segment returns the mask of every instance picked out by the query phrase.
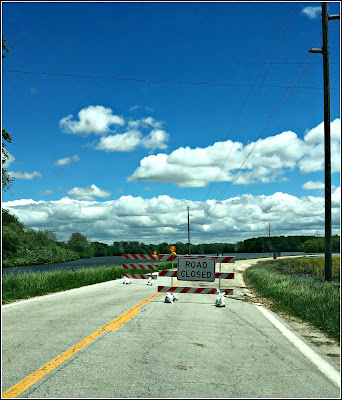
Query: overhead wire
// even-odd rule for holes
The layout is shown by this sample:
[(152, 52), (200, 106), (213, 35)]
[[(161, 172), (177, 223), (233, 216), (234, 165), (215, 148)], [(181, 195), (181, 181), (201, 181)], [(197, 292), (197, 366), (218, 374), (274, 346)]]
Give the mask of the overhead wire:
[[(199, 62), (203, 63), (224, 64), (240, 64), (244, 65), (253, 64), (260, 64), (260, 63), (264, 64), (268, 64), (271, 62), (257, 62), (239, 61), (231, 60), (229, 61), (201, 61)], [(297, 65), (301, 64), (302, 66), (302, 63), (298, 62), (274, 62), (271, 64), (276, 65)], [(313, 63), (310, 65), (322, 65), (322, 63), (320, 62), (318, 63)], [(340, 63), (334, 62), (329, 62), (329, 64), (338, 64)], [(303, 63), (306, 64), (310, 64), (308, 63)]]
[[(209, 189), (206, 195), (197, 211), (201, 208), (205, 201), (208, 197), (218, 178), (221, 173), (224, 166), (231, 152), (235, 145), (236, 141), (241, 133), (244, 124), (243, 124), (235, 138), (226, 159), (222, 165), (219, 172), (214, 180), (211, 184)], [(257, 82), (262, 70), (266, 63), (267, 58), (271, 52), (276, 41), (279, 35), (282, 30), (286, 20), (290, 12), (291, 8), (289, 8), (288, 12), (283, 21), (277, 33), (277, 34), (274, 38), (272, 43), (264, 59), (264, 62), (258, 72), (253, 84)], [(244, 101), (242, 106), (237, 114), (235, 119), (231, 127), (228, 135), (225, 141), (229, 140), (230, 135), (239, 117), (249, 98), (253, 88), (251, 87)], [(220, 153), (219, 151), (217, 155), (215, 160), (213, 164), (215, 166), (219, 156), (221, 153), (224, 146), (223, 144)], [(264, 82), (270, 70), (270, 67), (267, 71), (263, 81)], [(244, 122), (245, 123), (252, 108), (254, 103), (250, 109)], [(261, 86), (255, 98), (259, 95), (260, 90), (262, 86)]]
[[(260, 87), (260, 85), (242, 84), (227, 83), (207, 82), (180, 81), (168, 80), (141, 79), (133, 78), (129, 78), (109, 77), (103, 76), (85, 75), (73, 74), (53, 73), (32, 71), (14, 70), (2, 69), (2, 72), (16, 73), (27, 74), (44, 75), (51, 76), (72, 77), (94, 79), (114, 80), (119, 81), (130, 81), (134, 82), (155, 83), (181, 84), (192, 85), (205, 85), (214, 86), (237, 87)], [(309, 86), (305, 86), (301, 87), (295, 87), (298, 89), (323, 90), (323, 87)], [(286, 88), (286, 86), (282, 85), (263, 85), (264, 88)], [(333, 89), (339, 89), (337, 88), (330, 88)]]
[[(303, 61), (300, 65), (287, 88), (282, 97), (279, 101), (276, 107), (272, 113), (263, 129), (254, 145), (250, 151), (247, 155), (243, 162), (235, 173), (232, 179), (225, 187), (220, 194), (216, 199), (217, 200), (222, 199), (224, 194), (237, 179), (239, 173), (249, 157), (262, 138), (265, 134), (270, 125), (274, 120), (286, 103), (292, 94), (294, 90), (294, 86), (291, 86), (296, 76), (305, 62), (305, 60), (308, 56), (308, 52), (304, 57)], [(209, 213), (202, 219), (201, 224), (203, 225), (214, 210), (219, 202), (216, 201), (215, 205), (211, 209)], [(303, 77), (313, 62), (314, 58), (308, 65), (300, 77), (295, 86), (296, 87)], [(280, 103), (281, 103), (286, 94), (289, 89), (293, 89), (292, 90), (284, 101), (280, 107)], [(315, 43), (312, 47), (314, 47), (321, 38), (322, 34), (321, 34), (319, 39)], [(338, 20), (333, 27), (331, 31), (332, 32), (338, 23)], [(210, 205), (205, 211), (206, 212), (210, 210)]]
[[(216, 182), (224, 167), (229, 157), (231, 152), (235, 145), (237, 139), (241, 133), (244, 126), (253, 108), (260, 93), (262, 87), (269, 73), (275, 59), (288, 32), (299, 6), (298, 4), (286, 29), (279, 44), (273, 57), (269, 67), (264, 77), (261, 85), (259, 89), (254, 98), (252, 105), (251, 105), (243, 123), (233, 144), (221, 167), (219, 172), (216, 177), (215, 181), (212, 184), (205, 198), (202, 202), (200, 206), (196, 211), (200, 211), (200, 209), (205, 203), (205, 201), (209, 195), (210, 192)], [(276, 39), (280, 33), (290, 12), (290, 8), (288, 13), (284, 19), (282, 24), (271, 46), (270, 47), (265, 59), (266, 60), (273, 47), (274, 42), (275, 43)], [(244, 104), (247, 102), (249, 94), (248, 95)], [(210, 208), (209, 206), (206, 211)], [(259, 73), (262, 71), (260, 69)]]

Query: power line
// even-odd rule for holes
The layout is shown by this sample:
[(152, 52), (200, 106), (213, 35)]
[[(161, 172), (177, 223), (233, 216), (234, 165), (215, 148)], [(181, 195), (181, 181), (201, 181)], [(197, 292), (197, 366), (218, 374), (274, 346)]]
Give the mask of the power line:
[[(245, 61), (247, 62), (241, 61), (236, 61), (232, 60), (234, 61), (199, 61), (200, 63), (219, 64), (233, 64), (246, 65), (253, 64), (251, 65), (265, 64), (269, 64), (272, 62), (253, 62)], [(298, 65), (302, 63), (298, 62), (274, 62), (271, 64), (276, 65)], [(322, 66), (322, 63), (318, 62), (319, 63), (314, 63), (311, 65), (318, 65)], [(335, 62), (329, 63), (338, 65), (341, 63)], [(305, 63), (303, 64), (307, 64), (309, 63)]]
[[(260, 92), (261, 88), (260, 88), (256, 95), (242, 126), (236, 136), (228, 154), (217, 175), (214, 182), (212, 182), (208, 191), (202, 203), (199, 207), (197, 211), (203, 206), (204, 202), (208, 197), (215, 183), (217, 182), (218, 178), (222, 171), (226, 163), (228, 158), (234, 147), (236, 142), (242, 131), (243, 127), (246, 122), (251, 111)], [(276, 41), (282, 30), (291, 8), (289, 8), (288, 12), (283, 21), (278, 31), (276, 36), (275, 36), (271, 45), (269, 48), (264, 60), (264, 62), (259, 71), (255, 79), (254, 84), (256, 83), (263, 68), (266, 63), (267, 58), (271, 52)], [(241, 113), (247, 102), (252, 91), (252, 87), (251, 87), (241, 108), (237, 114), (234, 122), (231, 128), (228, 137), (230, 135)], [(266, 73), (263, 80), (261, 85), (263, 85), (272, 65), (272, 62)], [(289, 25), (283, 37), (284, 38), (292, 22), (293, 16)], [(278, 50), (272, 61), (274, 60), (278, 52), (281, 45), (282, 41), (278, 46)], [(218, 153), (213, 165), (215, 165), (219, 155)], [(298, 8), (298, 4), (294, 13), (295, 14)], [(220, 152), (222, 152), (222, 148)]]
[[(226, 192), (230, 187), (237, 179), (238, 175), (242, 169), (247, 160), (265, 134), (270, 125), (283, 107), (291, 95), (293, 91), (291, 92), (281, 106), (279, 106), (285, 95), (287, 91), (286, 90), (266, 124), (254, 145), (250, 151), (247, 155), (245, 159), (233, 176), (232, 180), (225, 186), (217, 198), (220, 202)], [(203, 221), (202, 224), (206, 221), (218, 204), (216, 203), (212, 208)], [(311, 66), (309, 65), (302, 75), (299, 81), (300, 81), (307, 70)], [(209, 206), (206, 211), (207, 211), (211, 208)], [(278, 106), (280, 108), (277, 110)]]
[[(139, 82), (152, 83), (162, 83), (175, 84), (198, 85), (220, 86), (233, 87), (252, 87), (275, 88), (287, 88), (287, 86), (281, 85), (273, 85), (239, 84), (228, 83), (206, 82), (180, 81), (166, 80), (141, 79), (133, 78), (125, 78), (111, 77), (88, 75), (70, 74), (56, 73), (40, 72), (32, 71), (12, 70), (2, 69), (3, 72), (27, 74), (44, 75), (51, 76), (72, 77), (94, 79), (102, 79), (106, 80), (127, 81)], [(323, 90), (323, 87), (305, 86), (297, 87), (292, 88), (300, 89)], [(339, 90), (339, 88), (333, 88), (333, 87), (329, 89)]]
[[(224, 194), (235, 181), (236, 181), (237, 177), (243, 166), (259, 142), (266, 132), (270, 125), (284, 106), (293, 92), (294, 88), (291, 85), (297, 74), (302, 66), (301, 64), (291, 81), (290, 84), (287, 88), (270, 117), (265, 126), (258, 139), (254, 145), (239, 168), (235, 173), (232, 179), (221, 192), (219, 196), (216, 199), (216, 200), (222, 199)], [(206, 221), (218, 204), (216, 203), (206, 217), (202, 221), (202, 225)], [(297, 83), (298, 84), (301, 80), (311, 65), (313, 60), (311, 62), (302, 74)], [(293, 88), (291, 92), (284, 101), (282, 105), (280, 105), (283, 99), (287, 92), (289, 88)], [(303, 60), (303, 64), (308, 55), (307, 52)], [(313, 46), (315, 46), (320, 39), (318, 39)], [(210, 205), (206, 210), (207, 212), (210, 208)], [(338, 22), (337, 22), (333, 28), (335, 28)]]
[[(272, 59), (272, 62), (269, 67), (263, 79), (262, 84), (264, 83), (269, 73), (275, 59), (285, 38), (292, 23), (294, 17), (299, 7), (299, 2), (287, 27), (286, 31), (285, 31), (281, 40)], [(248, 112), (237, 136), (235, 140), (240, 135), (243, 128), (257, 99), (261, 89), (260, 87)], [(216, 182), (225, 165), (232, 150), (235, 144), (235, 141), (234, 143), (223, 164), (222, 165), (220, 170), (207, 195), (209, 195), (209, 193)], [(265, 58), (266, 60), (273, 46), (273, 45), (281, 31), (289, 13), (290, 9), (284, 20)], [(244, 163), (240, 166), (239, 171), (240, 171)], [(244, 162), (246, 161), (249, 155), (248, 155)], [(238, 175), (235, 173), (234, 177)], [(245, 102), (247, 101), (248, 97), (247, 97)], [(258, 75), (259, 76), (261, 68)], [(202, 201), (202, 206), (204, 203)], [(206, 210), (209, 210), (210, 206), (209, 208)], [(249, 96), (250, 92), (248, 95)]]

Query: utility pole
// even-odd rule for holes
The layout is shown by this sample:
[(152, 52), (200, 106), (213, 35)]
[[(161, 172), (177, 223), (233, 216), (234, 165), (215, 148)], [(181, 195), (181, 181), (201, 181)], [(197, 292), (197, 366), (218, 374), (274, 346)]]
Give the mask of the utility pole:
[(190, 247), (190, 222), (189, 207), (187, 207), (188, 215), (188, 252), (189, 256), (191, 254)]
[(322, 2), (322, 29), (323, 43), (322, 48), (313, 48), (308, 51), (312, 53), (321, 53), (323, 56), (323, 70), (324, 92), (324, 144), (325, 166), (325, 281), (332, 281), (332, 248), (331, 225), (331, 151), (330, 128), (330, 88), (329, 65), (328, 27), (328, 20), (340, 19), (340, 15), (328, 15), (327, 2)]
[(271, 241), (271, 226), (269, 223), (268, 228), (266, 228), (268, 232), (269, 242), (270, 257), (272, 256), (272, 252)]
[(316, 234), (316, 239), (317, 237), (316, 241), (317, 249), (317, 255), (318, 253), (318, 243), (319, 231), (317, 230), (315, 232)]

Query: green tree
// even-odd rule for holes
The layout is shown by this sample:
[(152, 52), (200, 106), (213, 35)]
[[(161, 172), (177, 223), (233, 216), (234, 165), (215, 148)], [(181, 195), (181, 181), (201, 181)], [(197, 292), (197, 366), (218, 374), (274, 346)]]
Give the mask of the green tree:
[(109, 246), (103, 243), (99, 242), (92, 242), (91, 245), (93, 252), (94, 257), (101, 257), (110, 255)]
[[(9, 159), (9, 155), (6, 149), (6, 143), (2, 141), (2, 189), (6, 191), (6, 190), (10, 189), (13, 185), (13, 180), (14, 178), (10, 176), (7, 170), (3, 166), (8, 160)], [(4, 129), (2, 129), (2, 139), (3, 139), (9, 143), (11, 143), (12, 139), (12, 136)]]
[(79, 242), (81, 241), (77, 242), (74, 248), (79, 254), (81, 258), (92, 258), (94, 255), (93, 249), (89, 243), (87, 242)]
[(111, 251), (111, 255), (118, 256), (120, 256), (124, 254), (125, 253), (125, 249), (123, 243), (124, 242), (120, 242), (114, 241), (112, 247)]
[(20, 222), (20, 220), (15, 216), (11, 214), (10, 214), (8, 209), (2, 208), (2, 227), (7, 226), (11, 224), (15, 224), (19, 226), (23, 229), (24, 228), (24, 224)]
[(75, 232), (73, 233), (72, 233), (67, 243), (70, 248), (75, 248), (78, 242), (88, 243), (88, 241), (86, 237), (84, 236), (79, 232)]
[[(13, 184), (13, 178), (8, 173), (8, 172), (3, 166), (8, 160), (9, 159), (9, 155), (6, 149), (6, 143), (2, 142), (2, 189), (6, 191), (7, 190), (11, 188)], [(2, 36), (2, 60), (6, 57), (9, 51), (9, 50), (6, 43), (7, 39), (7, 37)], [(2, 139), (3, 139), (9, 143), (11, 143), (12, 139), (12, 136), (4, 129), (2, 129)], [(13, 44), (10, 47), (14, 48)]]
[(341, 251), (340, 250), (340, 236), (336, 235), (333, 235), (332, 238), (332, 251), (337, 252)]
[(47, 238), (55, 243), (57, 243), (57, 237), (56, 233), (50, 230), (46, 229), (42, 231), (43, 233)]
[[(8, 39), (7, 37), (2, 36), (2, 59), (4, 59), (7, 55), (9, 52), (9, 50), (6, 43)], [(14, 46), (12, 45), (9, 46), (13, 49), (14, 49)], [(4, 53), (5, 51), (5, 55)]]
[[(157, 249), (156, 250), (158, 254), (169, 254), (170, 252), (170, 244), (169, 244), (165, 242), (162, 243), (157, 245)], [(177, 248), (176, 251), (177, 253)]]

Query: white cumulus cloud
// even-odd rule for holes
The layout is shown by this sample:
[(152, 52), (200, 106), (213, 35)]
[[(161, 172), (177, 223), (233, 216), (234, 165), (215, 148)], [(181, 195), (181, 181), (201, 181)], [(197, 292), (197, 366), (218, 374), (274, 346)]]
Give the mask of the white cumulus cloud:
[(24, 173), (20, 172), (8, 171), (9, 175), (14, 178), (18, 179), (27, 180), (31, 180), (37, 178), (42, 178), (42, 174), (40, 172), (36, 171), (32, 172), (33, 173), (23, 172)]
[(153, 151), (154, 150), (159, 148), (162, 149), (166, 149), (168, 144), (164, 143), (169, 140), (169, 134), (165, 131), (161, 129), (153, 129), (148, 136), (144, 137), (142, 140), (142, 145), (147, 148)]
[[(317, 230), (324, 232), (324, 197), (307, 196), (299, 197), (285, 193), (279, 192), (267, 196), (247, 194), (221, 201), (213, 200), (198, 202), (176, 199), (166, 195), (145, 199), (141, 197), (123, 196), (116, 200), (99, 202), (93, 199), (101, 190), (92, 185), (87, 194), (87, 188), (75, 190), (75, 194), (84, 195), (83, 199), (72, 199), (67, 197), (57, 201), (44, 201), (22, 200), (3, 203), (3, 207), (7, 209), (27, 225), (36, 229), (49, 229), (55, 232), (59, 240), (68, 240), (72, 232), (79, 231), (91, 240), (111, 244), (115, 241), (135, 240), (147, 243), (175, 242), (180, 241), (187, 243), (187, 207), (190, 208), (191, 215), (192, 243), (209, 243), (214, 241), (234, 243), (239, 240), (264, 235), (266, 225), (271, 223), (274, 236), (289, 235), (311, 235)], [(340, 186), (332, 194), (332, 234), (339, 234), (340, 224)]]
[(309, 181), (302, 185), (302, 188), (307, 190), (320, 189), (324, 189), (325, 186), (324, 183), (320, 182), (317, 182)]
[(73, 161), (78, 162), (80, 159), (78, 155), (75, 155), (71, 157), (62, 158), (57, 160), (54, 164), (54, 165), (59, 166), (70, 164)]
[(307, 6), (302, 9), (301, 14), (305, 15), (306, 16), (310, 19), (315, 19), (321, 16), (321, 7), (319, 6)]
[(97, 186), (93, 184), (89, 187), (82, 188), (80, 187), (75, 187), (66, 192), (68, 193), (66, 194), (73, 196), (75, 199), (80, 200), (94, 200), (95, 197), (107, 198), (110, 197), (111, 193), (110, 191), (103, 190), (97, 187)]
[[(301, 172), (306, 173), (314, 172), (324, 170), (324, 121), (307, 132), (304, 137), (303, 147), (305, 151), (304, 157), (300, 159), (298, 164)], [(330, 125), (331, 147), (331, 172), (340, 172), (340, 150), (341, 128), (341, 124), (340, 119), (335, 119)]]
[[(245, 144), (229, 140), (222, 142), (218, 142), (204, 148), (179, 147), (170, 154), (158, 154), (145, 157), (141, 160), (139, 165), (127, 181), (150, 181), (164, 183), (169, 182), (180, 186), (205, 187), (209, 182), (231, 181), (235, 184), (262, 183), (273, 182), (277, 180), (283, 181), (287, 179), (284, 175), (287, 169), (292, 170), (299, 168), (300, 172), (306, 173), (324, 170), (323, 137), (323, 124), (320, 124), (306, 133), (304, 140), (299, 138), (295, 132), (285, 131), (258, 141)], [(337, 119), (331, 123), (331, 138), (332, 172), (340, 172), (340, 120)]]
[(135, 150), (139, 147), (144, 147), (152, 151), (156, 149), (163, 149), (167, 148), (167, 144), (164, 142), (167, 142), (169, 138), (169, 134), (165, 131), (160, 129), (153, 129), (147, 136), (143, 136), (143, 135), (138, 129), (133, 129), (121, 134), (109, 135), (101, 138), (99, 142), (95, 147), (95, 149), (110, 152), (118, 151), (121, 152), (127, 152)]
[(130, 130), (126, 132), (121, 134), (119, 134), (106, 136), (101, 138), (99, 142), (95, 148), (98, 150), (103, 150), (109, 152), (119, 151), (120, 152), (127, 152), (135, 150), (140, 143), (142, 138), (142, 134), (137, 130)]
[(161, 128), (163, 125), (163, 123), (164, 122), (155, 120), (153, 117), (145, 117), (147, 118), (143, 118), (136, 120), (132, 120), (128, 121), (128, 126), (133, 128), (144, 127)]
[(66, 133), (72, 133), (79, 134), (88, 135), (92, 133), (94, 134), (101, 135), (109, 132), (111, 125), (124, 125), (124, 120), (121, 116), (114, 115), (112, 110), (99, 105), (95, 106), (91, 105), (81, 110), (78, 114), (79, 119), (78, 121), (72, 120), (73, 116), (69, 115), (61, 119), (59, 125), (61, 130)]
[[(168, 147), (166, 143), (169, 139), (169, 134), (162, 128), (164, 123), (150, 116), (134, 120), (129, 118), (124, 131), (125, 122), (124, 118), (113, 114), (112, 109), (100, 105), (94, 106), (91, 105), (82, 109), (78, 114), (79, 120), (73, 120), (73, 116), (69, 115), (61, 119), (59, 123), (59, 127), (63, 132), (68, 133), (80, 134), (87, 137), (91, 133), (102, 136), (97, 143), (88, 144), (89, 146), (99, 150), (110, 152), (129, 152), (141, 147), (147, 148), (152, 152), (156, 149), (164, 149)], [(67, 157), (67, 158), (58, 160), (54, 165), (64, 165), (77, 160)], [(115, 125), (115, 131), (111, 130), (111, 125)], [(141, 107), (135, 106), (130, 109), (133, 110)], [(150, 133), (143, 132), (150, 129)]]

